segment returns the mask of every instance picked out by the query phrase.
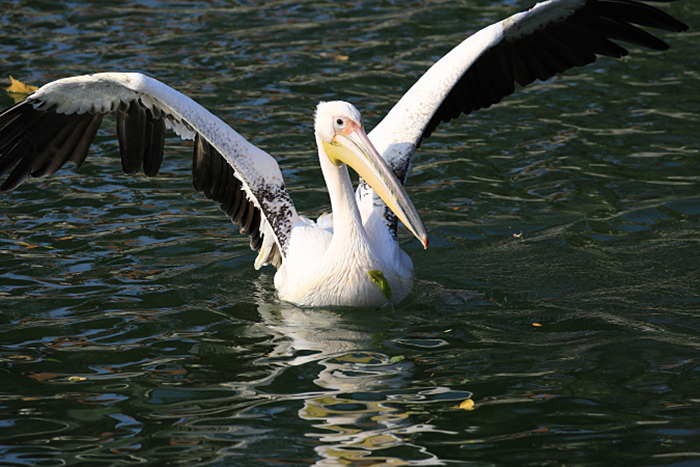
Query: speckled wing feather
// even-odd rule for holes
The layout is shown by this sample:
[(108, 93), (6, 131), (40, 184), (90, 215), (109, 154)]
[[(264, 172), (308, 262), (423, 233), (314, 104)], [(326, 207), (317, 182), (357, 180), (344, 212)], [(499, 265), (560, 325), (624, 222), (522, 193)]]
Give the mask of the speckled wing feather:
[[(368, 136), (378, 150), (399, 175), (406, 177), (410, 170), (412, 157), (424, 138), (429, 137), (439, 124), (480, 109), (489, 107), (515, 91), (515, 82), (524, 87), (537, 79), (545, 80), (576, 66), (583, 66), (594, 62), (599, 55), (618, 58), (626, 55), (629, 51), (614, 41), (625, 42), (654, 50), (667, 50), (668, 44), (637, 26), (678, 32), (686, 30), (687, 26), (659, 9), (637, 0), (549, 0), (485, 28), (470, 36), (432, 66), (408, 91)], [(361, 208), (364, 221), (366, 213), (383, 210), (387, 225), (395, 230), (395, 221), (365, 184), (360, 184), (358, 199), (365, 203)], [(661, 0), (669, 3), (676, 0)]]
[(251, 248), (259, 253), (255, 263), (256, 269), (269, 263), (279, 267), (285, 255), (292, 226), (298, 216), (283, 181), (281, 173), (274, 158), (250, 143), (227, 125), (191, 99), (158, 81), (137, 73), (103, 73), (63, 79), (47, 84), (22, 101), (0, 113), (0, 176), (9, 173), (0, 190), (5, 191), (14, 189), (30, 177), (51, 175), (69, 160), (81, 166), (105, 114), (115, 115), (123, 172), (131, 174), (142, 169), (147, 176), (155, 176), (161, 166), (166, 129), (172, 129), (184, 139), (194, 139), (193, 170), (193, 187), (218, 203), (220, 207), (251, 239)]

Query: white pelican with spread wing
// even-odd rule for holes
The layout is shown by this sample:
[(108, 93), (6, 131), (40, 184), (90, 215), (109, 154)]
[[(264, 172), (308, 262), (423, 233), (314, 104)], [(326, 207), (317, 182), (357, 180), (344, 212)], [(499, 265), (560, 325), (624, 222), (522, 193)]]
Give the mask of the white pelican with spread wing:
[[(278, 268), (274, 283), (282, 300), (305, 306), (374, 306), (400, 301), (410, 293), (414, 278), (412, 261), (399, 247), (397, 237), (398, 219), (427, 247), (427, 235), (419, 215), (403, 188), (417, 147), (441, 123), (496, 103), (515, 90), (515, 82), (524, 87), (537, 79), (544, 80), (573, 67), (593, 63), (599, 55), (622, 58), (628, 51), (613, 40), (662, 51), (669, 45), (637, 26), (673, 31), (687, 30), (687, 26), (660, 10), (638, 0), (549, 0), (490, 26), (467, 38), (429, 69), (367, 137), (359, 112), (346, 102), (319, 103), (315, 116), (315, 131), (321, 168), (329, 191), (332, 213), (314, 222), (297, 214), (275, 159), (251, 143), (194, 101), (156, 80), (137, 73), (106, 73), (62, 79), (48, 84), (0, 114), (0, 176), (9, 173), (0, 190), (13, 190), (29, 177), (51, 175), (69, 160), (81, 166), (104, 116), (115, 115), (123, 171), (130, 174), (142, 170), (148, 176), (156, 175), (162, 162), (165, 130), (169, 128), (185, 139), (194, 139), (193, 186), (215, 202), (251, 238), (251, 248), (258, 252), (255, 268), (270, 264)], [(356, 192), (353, 188), (346, 165), (350, 165), (362, 178)]]

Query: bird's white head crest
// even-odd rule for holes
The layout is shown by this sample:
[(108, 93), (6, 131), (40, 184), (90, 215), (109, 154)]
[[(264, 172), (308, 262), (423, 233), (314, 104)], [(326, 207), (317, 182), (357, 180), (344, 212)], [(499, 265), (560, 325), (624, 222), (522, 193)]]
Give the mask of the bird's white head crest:
[(360, 112), (350, 103), (343, 101), (331, 101), (329, 102), (320, 102), (317, 107), (315, 115), (315, 129), (316, 133), (322, 141), (329, 143), (338, 132), (340, 132), (349, 125), (356, 127), (362, 127), (363, 125)]

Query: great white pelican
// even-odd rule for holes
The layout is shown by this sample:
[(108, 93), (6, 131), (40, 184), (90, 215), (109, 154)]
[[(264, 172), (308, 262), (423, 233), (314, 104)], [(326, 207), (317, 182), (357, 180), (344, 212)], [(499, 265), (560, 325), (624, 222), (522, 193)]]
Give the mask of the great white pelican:
[[(138, 73), (104, 73), (66, 78), (49, 83), (0, 114), (0, 176), (9, 173), (0, 190), (13, 190), (30, 177), (51, 175), (69, 160), (80, 167), (105, 115), (115, 115), (123, 171), (131, 175), (142, 169), (146, 176), (155, 176), (161, 166), (166, 128), (194, 142), (193, 188), (215, 201), (250, 240), (250, 247), (258, 253), (254, 268), (270, 265), (277, 267), (274, 283), (281, 299), (301, 306), (377, 306), (403, 300), (411, 290), (414, 279), (413, 263), (397, 242), (398, 219), (427, 247), (427, 236), (422, 221), (404, 189), (416, 149), (441, 123), (495, 104), (515, 90), (515, 82), (524, 87), (537, 79), (546, 80), (568, 69), (593, 63), (599, 55), (618, 58), (629, 53), (618, 41), (662, 51), (669, 45), (638, 26), (676, 32), (687, 30), (686, 25), (658, 9), (638, 0), (547, 0), (469, 36), (426, 71), (372, 131), (366, 136), (360, 113), (349, 103), (338, 101), (318, 104), (315, 117), (315, 135), (321, 167), (330, 197), (332, 216), (322, 216), (316, 223), (298, 214), (286, 188), (277, 162), (195, 101), (154, 79)], [(354, 189), (346, 166), (353, 168), (361, 177), (358, 188)]]

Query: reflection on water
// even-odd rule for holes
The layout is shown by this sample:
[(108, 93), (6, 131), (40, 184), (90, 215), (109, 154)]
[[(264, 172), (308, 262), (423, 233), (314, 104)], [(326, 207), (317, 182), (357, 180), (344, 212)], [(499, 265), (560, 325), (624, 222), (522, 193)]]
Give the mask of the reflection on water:
[(369, 330), (347, 323), (340, 313), (320, 310), (302, 310), (283, 305), (274, 308), (262, 306), (266, 324), (280, 333), (285, 341), (276, 351), (278, 357), (302, 355), (286, 362), (281, 371), (288, 365), (312, 365), (319, 370), (313, 381), (320, 389), (303, 395), (296, 394), (294, 399), (303, 398), (303, 407), (298, 412), (300, 419), (311, 423), (310, 430), (303, 435), (317, 440), (318, 446), (314, 448), (320, 459), (313, 465), (337, 465), (351, 462), (405, 464), (401, 453), (411, 453), (407, 458), (419, 465), (426, 461), (434, 465), (437, 458), (424, 447), (412, 443), (405, 438), (412, 433), (437, 431), (434, 426), (427, 424), (416, 424), (411, 415), (420, 406), (436, 402), (444, 404), (470, 398), (468, 393), (452, 391), (444, 387), (410, 389), (414, 365), (399, 355), (391, 357), (364, 349), (370, 348), (375, 335), (387, 331), (379, 327)]
[[(157, 311), (118, 311), (26, 320), (2, 327), (7, 342), (3, 359), (7, 371), (2, 400), (13, 415), (0, 428), (0, 435), (7, 441), (2, 456), (19, 464), (60, 465), (78, 461), (109, 464), (150, 462), (229, 465), (279, 463), (295, 465), (443, 465), (451, 459), (476, 458), (513, 448), (511, 462), (516, 462), (518, 452), (547, 452), (546, 458), (564, 460), (571, 448), (590, 455), (599, 450), (611, 456), (619, 443), (632, 443), (626, 434), (649, 441), (687, 443), (696, 436), (697, 363), (684, 349), (698, 349), (698, 336), (674, 331), (674, 315), (668, 312), (663, 321), (605, 312), (555, 317), (536, 303), (493, 304), (509, 299), (503, 296), (479, 297), (467, 303), (454, 304), (450, 293), (441, 304), (436, 290), (426, 296), (428, 300), (368, 318), (367, 311), (304, 309), (276, 302), (268, 279), (254, 280), (258, 302), (227, 306), (225, 297), (215, 298), (210, 307), (188, 305)], [(475, 390), (476, 411), (457, 410), (458, 403), (473, 397), (468, 388)], [(661, 353), (653, 342), (675, 345)], [(530, 354), (516, 355), (512, 348), (529, 349)], [(535, 320), (544, 323), (539, 330), (531, 325)]]
[[(22, 342), (23, 352), (7, 352), (3, 360), (15, 368), (32, 364), (37, 369), (16, 373), (15, 384), (26, 378), (47, 389), (13, 396), (11, 386), (5, 388), (4, 403), (22, 407), (15, 418), (1, 430), (11, 443), (2, 454), (20, 463), (46, 462), (54, 466), (66, 461), (141, 463), (160, 458), (196, 462), (250, 457), (249, 451), (275, 454), (274, 458), (294, 463), (294, 452), (311, 445), (318, 456), (313, 465), (335, 465), (353, 462), (376, 464), (441, 464), (436, 455), (413, 439), (420, 433), (455, 434), (435, 427), (424, 415), (434, 407), (449, 411), (472, 394), (413, 381), (416, 365), (403, 355), (390, 355), (373, 350), (392, 325), (392, 320), (367, 321), (364, 315), (351, 310), (300, 309), (286, 304), (259, 303), (257, 321), (232, 327), (237, 340), (217, 338), (212, 332), (171, 330), (139, 339), (125, 339), (122, 320), (144, 328), (167, 318), (168, 313), (136, 312), (34, 320), (4, 327), (6, 336), (42, 327), (55, 330), (53, 336), (45, 335), (40, 345)], [(160, 352), (141, 361), (81, 366), (83, 355), (127, 354), (140, 349)], [(207, 380), (205, 374), (222, 370), (221, 360), (248, 360), (230, 380), (226, 373)], [(284, 424), (294, 425), (300, 447), (281, 446), (278, 441)], [(102, 320), (101, 331), (74, 335), (66, 330), (93, 320)], [(17, 447), (34, 438), (47, 440), (29, 455)], [(56, 372), (47, 368), (54, 366), (84, 367), (84, 371)], [(413, 345), (440, 346), (439, 341), (414, 338)], [(64, 407), (62, 417), (57, 419), (56, 403)], [(241, 348), (239, 343), (252, 340), (258, 343)], [(258, 291), (269, 300), (270, 290)], [(101, 433), (97, 436), (79, 435), (86, 432)], [(264, 463), (265, 453), (255, 459)], [(249, 353), (256, 345), (262, 351)], [(177, 347), (179, 355), (168, 355)]]

